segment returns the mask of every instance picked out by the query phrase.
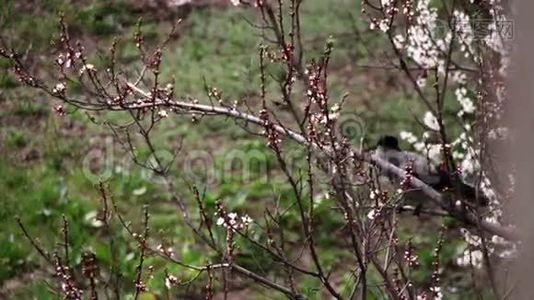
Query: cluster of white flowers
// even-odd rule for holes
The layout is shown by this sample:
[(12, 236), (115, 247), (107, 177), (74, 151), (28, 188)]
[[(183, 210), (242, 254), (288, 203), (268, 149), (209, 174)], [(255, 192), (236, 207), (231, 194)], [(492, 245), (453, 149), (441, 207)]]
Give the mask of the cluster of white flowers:
[(371, 23), (370, 25), (370, 29), (373, 30), (377, 28), (379, 29), (383, 32), (387, 32), (389, 29), (390, 28), (388, 19), (382, 19)]
[[(445, 24), (438, 19), (438, 15), (437, 8), (431, 6), (429, 0), (419, 0), (413, 12), (409, 16), (414, 17), (414, 21), (407, 29), (406, 34), (398, 34), (394, 36), (393, 41), (395, 47), (401, 50), (405, 50), (408, 57), (418, 64), (422, 68), (427, 69), (438, 68), (441, 74), (445, 73), (446, 58), (453, 36), (460, 45), (460, 50), (466, 57), (470, 57), (473, 52), (472, 47), (474, 39), (474, 35), (469, 16), (463, 12), (456, 9), (453, 13), (453, 32), (448, 28), (450, 24)], [(375, 22), (371, 22), (372, 29), (377, 26)], [(455, 79), (461, 79), (463, 75), (456, 75), (461, 77)]]
[(425, 145), (425, 149), (423, 150), (428, 158), (429, 159), (433, 162), (437, 164), (443, 160), (443, 153), (442, 148), (444, 147), (440, 144), (434, 144), (426, 143)]
[(318, 125), (323, 125), (327, 124), (328, 120), (328, 119), (324, 114), (320, 113), (312, 113), (310, 116), (310, 121), (313, 125), (317, 126)]
[(341, 109), (341, 107), (339, 103), (336, 103), (330, 108), (329, 119), (334, 120), (338, 119)]
[(175, 256), (175, 252), (173, 248), (171, 247), (166, 247), (162, 244), (159, 244), (156, 248), (156, 250), (165, 255), (169, 257), (173, 257)]
[(437, 8), (429, 6), (429, 0), (419, 0), (415, 8), (415, 22), (407, 30), (406, 36), (399, 34), (394, 37), (394, 43), (397, 48), (406, 50), (407, 55), (423, 68), (434, 68), (440, 64), (445, 65), (440, 59), (440, 53), (445, 50), (445, 46), (450, 42), (451, 35), (447, 34), (444, 39), (437, 35), (437, 17), (438, 19)]
[[(481, 238), (472, 234), (467, 229), (462, 229), (461, 232), (464, 237), (464, 239), (468, 245), (467, 249), (459, 250), (461, 251), (460, 255), (456, 259), (456, 265), (464, 267), (472, 265), (476, 268), (481, 268), (483, 265), (483, 253), (481, 249), (481, 245), (482, 243)], [(508, 241), (501, 237), (496, 235), (486, 242), (486, 247), (488, 254), (497, 256), (503, 259), (507, 259), (515, 257), (517, 254), (517, 246), (515, 243)]]
[(168, 114), (166, 110), (161, 110), (158, 112), (158, 116), (162, 118), (164, 118), (168, 117)]
[(433, 286), (429, 288), (433, 295), (433, 300), (442, 300), (443, 298), (443, 294), (441, 290), (441, 287), (437, 286)]
[[(440, 143), (432, 143), (428, 142), (430, 134), (429, 132), (424, 132), (422, 142), (411, 132), (405, 131), (401, 131), (399, 135), (401, 139), (411, 144), (414, 149), (422, 154), (433, 162), (437, 164), (442, 161), (442, 151), (443, 145)], [(430, 111), (426, 121), (432, 126), (436, 126), (437, 121)]]
[(104, 224), (98, 217), (98, 212), (95, 210), (88, 212), (84, 217), (85, 222), (87, 222), (91, 226), (97, 228), (98, 228), (104, 225)]
[(416, 79), (416, 83), (419, 88), (424, 88), (426, 86), (427, 80), (426, 76), (420, 76)]
[(480, 167), (478, 160), (478, 156), (475, 150), (471, 147), (467, 148), (462, 161), (461, 160), (460, 168), (464, 179), (466, 179), (473, 176), (477, 171)]
[[(473, 133), (468, 118), (463, 118), (475, 113), (477, 107), (471, 94), (467, 74), (462, 70), (445, 70), (449, 50), (453, 36), (455, 44), (459, 44), (459, 51), (465, 58), (469, 59), (476, 65), (481, 63), (482, 56), (475, 54), (473, 45), (478, 37), (473, 26), (478, 25), (463, 10), (455, 10), (453, 13), (452, 24), (439, 20), (437, 8), (428, 0), (421, 0), (416, 2), (415, 7), (405, 7), (403, 13), (413, 20), (405, 31), (394, 36), (393, 43), (396, 48), (402, 51), (422, 69), (437, 68), (440, 75), (449, 72), (451, 83), (457, 85), (454, 90), (456, 100), (461, 105), (457, 114), (463, 124), (464, 130), (458, 138), (451, 143), (453, 158), (460, 160), (461, 171), (464, 177), (480, 172), (479, 151), (470, 137)], [(501, 59), (499, 71), (503, 77), (509, 62), (510, 49), (506, 42), (509, 33), (513, 33), (513, 23), (507, 21), (499, 1), (494, 0), (490, 2), (492, 8), (490, 12), (494, 20), (488, 23), (488, 30), (484, 32), (483, 41), (488, 47), (499, 55)], [(408, 132), (401, 132), (401, 138), (411, 144), (417, 151), (426, 152), (429, 156), (439, 158), (442, 149), (437, 145), (430, 145), (418, 141), (416, 136)], [(436, 131), (440, 128), (436, 118), (432, 112), (428, 111), (423, 115), (423, 123), (428, 129)], [(503, 85), (495, 84), (495, 93), (499, 101), (503, 101), (506, 97), (506, 91)], [(489, 138), (506, 137), (506, 129), (491, 129)], [(421, 76), (416, 79), (419, 87), (424, 87), (426, 83), (426, 77)], [(492, 194), (491, 187), (488, 180), (482, 180), (487, 183), (484, 189), (484, 194)]]
[[(377, 214), (377, 208), (373, 208), (368, 212), (367, 217), (368, 219), (373, 220), (376, 218)], [(376, 199), (377, 193), (379, 191), (371, 190), (369, 195), (369, 199), (373, 200)]]
[[(480, 192), (489, 200), (488, 211), (483, 218), (486, 222), (497, 224), (502, 222), (502, 205), (498, 200), (497, 193), (481, 164), (481, 145), (474, 142), (475, 131), (471, 127), (472, 118), (479, 106), (484, 105), (484, 124), (490, 125), (488, 138), (496, 140), (506, 139), (509, 135), (508, 129), (497, 124), (507, 97), (507, 91), (503, 82), (510, 64), (510, 40), (513, 33), (513, 23), (507, 19), (499, 0), (489, 0), (491, 21), (472, 20), (467, 13), (460, 9), (453, 10), (451, 23), (442, 21), (438, 15), (438, 7), (429, 0), (417, 0), (415, 6), (405, 5), (402, 12), (408, 21), (407, 28), (400, 26), (398, 31), (389, 27), (391, 19), (371, 20), (371, 29), (378, 28), (391, 34), (393, 46), (415, 64), (423, 74), (416, 77), (415, 82), (423, 93), (427, 93), (427, 71), (437, 69), (438, 83), (441, 83), (446, 73), (448, 77), (447, 89), (451, 88), (459, 105), (456, 115), (463, 130), (457, 137), (451, 137), (449, 147), (453, 158), (458, 164), (462, 178), (468, 184), (476, 185)], [(437, 118), (430, 110), (423, 115), (422, 121), (429, 131), (420, 138), (411, 132), (401, 130), (400, 138), (410, 144), (416, 151), (427, 155), (433, 162), (442, 161), (443, 148), (440, 143), (434, 143), (425, 136), (440, 129)], [(460, 266), (482, 267), (484, 255), (481, 249), (481, 238), (464, 229), (462, 234), (467, 245), (460, 250), (456, 263)], [(517, 255), (517, 245), (495, 236), (486, 241), (486, 248), (490, 255), (505, 259)], [(480, 65), (494, 65), (496, 56), (500, 60), (496, 69), (484, 68), (492, 82), (485, 82), (485, 76), (473, 76), (462, 68), (456, 68), (461, 64), (473, 66), (476, 70)], [(433, 299), (442, 299), (442, 293), (440, 287), (432, 287)], [(368, 213), (368, 219), (375, 219), (380, 211), (376, 207)], [(454, 52), (454, 63), (450, 64), (449, 57), (450, 49)], [(422, 293), (416, 299), (429, 299), (428, 293)], [(390, 1), (381, 0), (382, 6), (386, 8)], [(489, 61), (485, 61), (485, 53), (491, 53)], [(384, 15), (389, 16), (386, 9), (382, 9)], [(514, 186), (512, 178), (510, 185), (511, 190)], [(491, 101), (494, 95), (497, 101)], [(373, 191), (369, 197), (373, 200)]]
[[(216, 222), (217, 225), (234, 231), (236, 230), (240, 230), (248, 228), (248, 227), (253, 221), (252, 217), (251, 219), (247, 214), (240, 216), (236, 213), (232, 212), (224, 216), (219, 216)], [(219, 213), (215, 213), (216, 216)]]
[(83, 65), (79, 72), (80, 74), (81, 75), (85, 73), (87, 71), (97, 72), (96, 71), (96, 67), (95, 69), (94, 65), (90, 64), (86, 64), (84, 65)]
[(456, 264), (459, 266), (463, 267), (467, 267), (472, 265), (475, 268), (481, 268), (483, 265), (483, 254), (481, 250), (468, 250), (470, 249), (463, 251), (456, 259)]
[[(445, 69), (448, 52), (453, 36), (456, 42), (460, 44), (460, 51), (466, 57), (472, 57), (476, 61), (479, 57), (472, 55), (473, 51), (472, 46), (475, 37), (470, 19), (468, 15), (462, 11), (456, 10), (453, 13), (453, 29), (448, 28), (449, 24), (445, 24), (438, 19), (437, 8), (430, 5), (430, 0), (419, 0), (413, 11), (414, 22), (408, 28), (405, 34), (398, 34), (393, 37), (394, 46), (400, 50), (404, 50), (407, 56), (423, 69), (428, 69), (437, 68), (440, 74), (445, 74)], [(461, 104), (461, 108), (458, 114), (461, 117), (467, 114), (472, 114), (475, 110), (475, 106), (472, 100), (468, 96), (467, 89), (463, 86), (467, 80), (465, 73), (461, 71), (454, 71), (450, 73), (451, 81), (461, 85), (455, 92), (457, 101)], [(434, 116), (427, 112), (425, 115), (425, 125), (434, 130), (438, 129)], [(426, 77), (420, 76), (416, 80), (418, 86), (422, 88), (426, 85)], [(372, 25), (377, 22), (371, 22)], [(499, 48), (496, 44), (495, 48)]]
[(471, 265), (476, 268), (481, 268), (483, 261), (483, 252), (479, 249), (481, 244), (481, 239), (479, 236), (473, 235), (466, 229), (462, 228), (461, 231), (465, 241), (469, 246), (466, 250), (465, 248), (456, 259), (456, 264), (459, 266), (466, 267)]
[(373, 17), (370, 22), (370, 29), (373, 30), (378, 29), (384, 33), (389, 31), (391, 22), (393, 17), (394, 17), (398, 10), (396, 6), (396, 1), (390, 0), (381, 0), (380, 3), (382, 11), (385, 13), (383, 18), (379, 19)]
[(56, 84), (52, 91), (55, 94), (61, 94), (65, 91), (66, 87), (64, 83), (60, 83)]
[(167, 274), (166, 278), (165, 279), (165, 285), (167, 289), (170, 289), (178, 283), (178, 278), (171, 274)]
[(373, 220), (377, 217), (377, 209), (372, 209), (368, 212), (367, 217), (368, 219)]
[(427, 111), (424, 116), (423, 121), (424, 125), (426, 126), (430, 129), (437, 131), (440, 129), (439, 124), (437, 119), (433, 113), (429, 111)]
[(371, 210), (367, 213), (367, 218), (371, 220), (373, 220), (380, 216), (381, 213), (384, 206), (384, 198), (385, 194), (383, 194), (380, 190), (376, 189), (374, 190), (370, 190), (369, 195), (369, 199), (375, 202), (375, 204)]
[(474, 105), (472, 100), (468, 97), (467, 93), (468, 93), (466, 88), (464, 87), (460, 87), (455, 90), (456, 100), (460, 103), (461, 107), (460, 111), (458, 112), (458, 116), (461, 117), (465, 114), (473, 114), (475, 111), (475, 105)]
[(413, 133), (406, 131), (401, 131), (400, 134), (399, 133), (401, 139), (406, 141), (407, 142), (411, 144), (415, 144), (418, 140), (418, 139)]
[(513, 23), (507, 19), (505, 15), (502, 12), (502, 8), (498, 2), (499, 1), (492, 1), (493, 7), (490, 11), (494, 21), (488, 24), (488, 30), (489, 34), (484, 37), (485, 44), (491, 49), (500, 55), (500, 67), (499, 72), (501, 76), (505, 76), (510, 63), (510, 44), (507, 40), (511, 40), (511, 34), (513, 34)]
[[(462, 11), (454, 10), (453, 14), (455, 37), (460, 44), (460, 51), (463, 52), (465, 57), (469, 57), (473, 53), (472, 49), (472, 45), (474, 36), (469, 16)], [(477, 59), (476, 55), (474, 58)]]
[(450, 75), (451, 81), (460, 85), (462, 85), (466, 84), (467, 80), (467, 77), (465, 73), (461, 71), (450, 71)]

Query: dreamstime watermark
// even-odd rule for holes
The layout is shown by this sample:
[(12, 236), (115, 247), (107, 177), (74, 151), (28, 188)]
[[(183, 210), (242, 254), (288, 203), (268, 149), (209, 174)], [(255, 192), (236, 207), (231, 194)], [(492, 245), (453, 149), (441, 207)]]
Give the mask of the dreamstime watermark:
[(336, 124), (336, 129), (337, 133), (349, 140), (353, 144), (361, 142), (366, 135), (367, 131), (366, 124), (363, 119), (359, 114), (352, 112), (348, 112), (346, 113), (341, 113), (338, 118)]
[(437, 21), (435, 29), (438, 34), (444, 36), (450, 31), (451, 27), (461, 31), (468, 28), (471, 32), (471, 37), (475, 40), (483, 40), (487, 38), (499, 37), (503, 41), (511, 41), (514, 36), (514, 20), (503, 20), (481, 19), (474, 19), (467, 21), (457, 18), (453, 18), (451, 24), (445, 20), (441, 20)]
[[(82, 161), (82, 170), (84, 175), (89, 181), (96, 183), (109, 180), (115, 176), (120, 177), (132, 177), (134, 170), (141, 179), (154, 184), (164, 184), (175, 177), (182, 177), (190, 182), (201, 182), (207, 185), (229, 182), (240, 184), (246, 184), (254, 181), (265, 182), (274, 182), (279, 179), (280, 169), (275, 153), (266, 147), (244, 147), (248, 149), (233, 148), (223, 153), (216, 153), (204, 149), (190, 150), (182, 150), (178, 153), (163, 149), (156, 150), (144, 159), (137, 157), (136, 163), (131, 155), (125, 155), (123, 147), (110, 136), (104, 139), (102, 143), (88, 151)], [(321, 180), (329, 181), (336, 172), (323, 164), (327, 161), (323, 155), (316, 153), (308, 153), (306, 147), (296, 145), (289, 147), (284, 147), (281, 154), (285, 164), (290, 173), (295, 176), (301, 176), (310, 170), (306, 160), (310, 159), (313, 175)], [(361, 142), (366, 133), (365, 121), (356, 113), (341, 113), (337, 118), (335, 130), (336, 134), (343, 137), (350, 143), (355, 145)], [(152, 171), (155, 169), (168, 169), (166, 176), (161, 176)], [(318, 169), (322, 163), (322, 170)], [(325, 167), (328, 171), (324, 173)]]
[(480, 19), (482, 20), (474, 20), (469, 24), (472, 26), (475, 39), (483, 39), (493, 34), (494, 33), (498, 35), (501, 39), (506, 40), (512, 40), (514, 36), (514, 22), (511, 20), (496, 21)]

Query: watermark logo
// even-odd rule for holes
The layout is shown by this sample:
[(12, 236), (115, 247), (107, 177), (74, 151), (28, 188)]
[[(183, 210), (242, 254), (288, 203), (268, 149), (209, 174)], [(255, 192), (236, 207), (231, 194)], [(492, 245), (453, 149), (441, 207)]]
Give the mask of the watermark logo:
[(479, 40), (484, 39), (489, 36), (497, 36), (503, 40), (512, 40), (514, 36), (514, 25), (513, 21), (504, 20), (498, 21), (480, 19), (478, 20), (474, 20), (470, 22), (471, 27), (473, 31), (474, 39)]
[(337, 121), (336, 125), (336, 129), (339, 134), (344, 137), (352, 143), (357, 143), (361, 141), (365, 137), (366, 133), (366, 128), (365, 123), (359, 114), (351, 112), (352, 113), (341, 113)]
[(474, 19), (470, 20), (465, 20), (457, 18), (453, 18), (451, 23), (445, 20), (438, 20), (434, 31), (440, 36), (445, 36), (454, 28), (457, 37), (464, 35), (471, 38), (475, 41), (478, 41), (488, 39), (499, 39), (502, 41), (511, 41), (514, 36), (514, 22), (510, 20)]
[[(110, 180), (113, 176), (127, 177), (132, 176), (135, 169), (144, 181), (163, 185), (169, 180), (175, 180), (176, 176), (190, 182), (195, 182), (210, 185), (231, 182), (238, 184), (247, 184), (253, 182), (273, 182), (281, 178), (282, 170), (276, 154), (267, 147), (238, 148), (230, 149), (216, 155), (210, 151), (202, 149), (190, 150), (182, 150), (178, 153), (163, 149), (159, 149), (144, 158), (134, 157), (135, 153), (124, 153), (124, 148), (115, 140), (111, 137), (106, 137), (103, 141), (88, 152), (82, 160), (83, 173), (88, 180), (94, 183)], [(315, 178), (329, 181), (336, 173), (335, 167), (330, 165), (329, 160), (326, 153), (309, 153), (310, 149), (304, 146), (296, 144), (286, 147), (281, 152), (284, 168), (293, 176), (300, 177), (305, 176), (310, 169)], [(366, 133), (365, 121), (356, 113), (341, 113), (336, 120), (334, 131), (337, 137), (343, 137), (351, 144), (355, 145), (361, 142)]]

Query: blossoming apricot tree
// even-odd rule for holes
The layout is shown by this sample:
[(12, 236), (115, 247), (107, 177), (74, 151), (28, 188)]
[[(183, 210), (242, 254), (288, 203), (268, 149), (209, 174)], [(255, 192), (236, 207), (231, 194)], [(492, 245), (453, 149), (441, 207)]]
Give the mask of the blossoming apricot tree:
[[(223, 293), (229, 293), (228, 274), (234, 272), (280, 292), (292, 299), (303, 299), (304, 295), (296, 282), (308, 277), (318, 281), (324, 294), (337, 299), (363, 299), (379, 293), (393, 299), (441, 299), (446, 291), (439, 281), (444, 267), (440, 262), (440, 252), (445, 241), (444, 227), (432, 255), (433, 271), (430, 286), (416, 286), (410, 272), (419, 264), (410, 242), (403, 241), (398, 233), (403, 211), (412, 209), (399, 201), (407, 190), (420, 189), (434, 206), (417, 212), (433, 217), (449, 217), (462, 226), (461, 234), (469, 245), (458, 257), (458, 265), (485, 269), (494, 295), (500, 296), (509, 287), (499, 283), (493, 265), (496, 259), (512, 259), (518, 236), (503, 211), (508, 191), (493, 184), (494, 175), (488, 145), (506, 138), (506, 129), (498, 125), (506, 92), (503, 82), (509, 61), (508, 34), (510, 23), (499, 1), (442, 1), (438, 4), (427, 0), (399, 1), (395, 0), (365, 1), (361, 7), (372, 31), (390, 41), (390, 69), (401, 72), (426, 110), (421, 123), (425, 131), (421, 138), (408, 131), (399, 131), (400, 137), (433, 162), (441, 164), (453, 183), (467, 180), (492, 202), (483, 210), (464, 200), (462, 194), (436, 190), (419, 180), (411, 170), (404, 170), (374, 156), (345, 137), (339, 128), (344, 102), (331, 99), (328, 88), (329, 61), (334, 47), (334, 41), (326, 41), (323, 54), (314, 58), (307, 57), (300, 29), (301, 0), (275, 1), (241, 0), (230, 3), (256, 11), (268, 36), (259, 49), (260, 86), (259, 93), (261, 102), (257, 108), (223, 97), (220, 90), (208, 86), (206, 99), (189, 99), (161, 80), (162, 54), (169, 40), (156, 47), (146, 45), (140, 29), (135, 36), (135, 43), (144, 67), (138, 76), (129, 75), (117, 65), (117, 43), (110, 48), (102, 68), (95, 67), (83, 45), (71, 39), (67, 25), (62, 19), (53, 81), (41, 79), (24, 64), (24, 57), (3, 40), (0, 54), (12, 62), (13, 71), (22, 83), (41, 90), (62, 103), (54, 108), (61, 116), (79, 108), (90, 113), (120, 112), (131, 119), (123, 124), (104, 122), (124, 143), (136, 162), (165, 178), (169, 168), (158, 156), (152, 140), (153, 129), (164, 119), (189, 115), (194, 122), (208, 122), (207, 117), (225, 117), (239, 121), (240, 125), (263, 136), (293, 192), (300, 225), (299, 241), (311, 262), (303, 264), (302, 256), (289, 252), (280, 212), (265, 208), (265, 221), (257, 220), (225, 210), (224, 203), (218, 202), (216, 212), (208, 212), (197, 189), (191, 185), (196, 202), (194, 207), (177, 197), (173, 198), (184, 221), (203, 243), (205, 249), (219, 255), (222, 261), (201, 266), (187, 265), (167, 246), (150, 239), (146, 212), (144, 233), (135, 233), (125, 222), (121, 221), (138, 243), (141, 254), (135, 282), (136, 297), (147, 288), (144, 282), (143, 256), (155, 255), (201, 274), (207, 274), (207, 298), (213, 297), (214, 279), (220, 270)], [(324, 191), (335, 202), (337, 219), (343, 220), (344, 241), (335, 246), (348, 254), (344, 265), (326, 265), (319, 253), (331, 251), (316, 242), (316, 233), (322, 229), (314, 210), (317, 191)], [(237, 237), (243, 238), (269, 255), (281, 270), (260, 275), (238, 265), (235, 241)], [(62, 294), (68, 299), (81, 299), (83, 284), (75, 282), (70, 269), (58, 258), (42, 253), (56, 268)], [(285, 71), (278, 81), (280, 90), (276, 96), (293, 117), (289, 120), (281, 118), (267, 93), (268, 64), (276, 65)], [(131, 135), (134, 129), (155, 156), (155, 164), (143, 164), (136, 156)], [(286, 143), (295, 143), (304, 151), (305, 168), (293, 170), (285, 157)], [(379, 173), (392, 174), (403, 183), (400, 189), (389, 190), (379, 182)], [(457, 111), (455, 121), (445, 120), (444, 107), (455, 100)], [(341, 290), (338, 278), (351, 276), (352, 288), (348, 291)], [(169, 273), (165, 284), (169, 290), (178, 285), (177, 276)], [(217, 226), (224, 228), (226, 235), (224, 241), (217, 240), (214, 234)], [(457, 136), (451, 135), (447, 121), (462, 129)], [(172, 180), (166, 180), (166, 187), (171, 191), (177, 188)], [(69, 90), (72, 83), (80, 87), (82, 92)], [(95, 282), (88, 288), (94, 296)], [(253, 225), (260, 232), (250, 235)], [(312, 170), (313, 165), (318, 167), (322, 175)], [(102, 198), (108, 197), (102, 184)], [(327, 179), (319, 182), (320, 175)]]

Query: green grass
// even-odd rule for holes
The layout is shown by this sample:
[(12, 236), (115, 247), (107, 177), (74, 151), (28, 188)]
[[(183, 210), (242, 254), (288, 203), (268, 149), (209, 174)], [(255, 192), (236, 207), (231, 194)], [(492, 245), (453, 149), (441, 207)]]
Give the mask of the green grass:
[[(208, 9), (209, 10), (194, 11), (186, 22), (191, 27), (187, 35), (183, 37), (179, 43), (168, 51), (164, 58), (164, 63), (169, 66), (163, 70), (163, 76), (169, 79), (174, 78), (176, 90), (183, 94), (199, 97), (205, 97), (205, 84), (211, 87), (216, 87), (223, 91), (223, 95), (233, 100), (257, 90), (259, 83), (257, 49), (260, 42), (260, 38), (250, 34), (250, 26), (245, 22), (245, 18), (251, 18), (250, 14), (242, 10), (230, 10), (222, 12)], [(243, 82), (249, 83), (244, 86)]]

